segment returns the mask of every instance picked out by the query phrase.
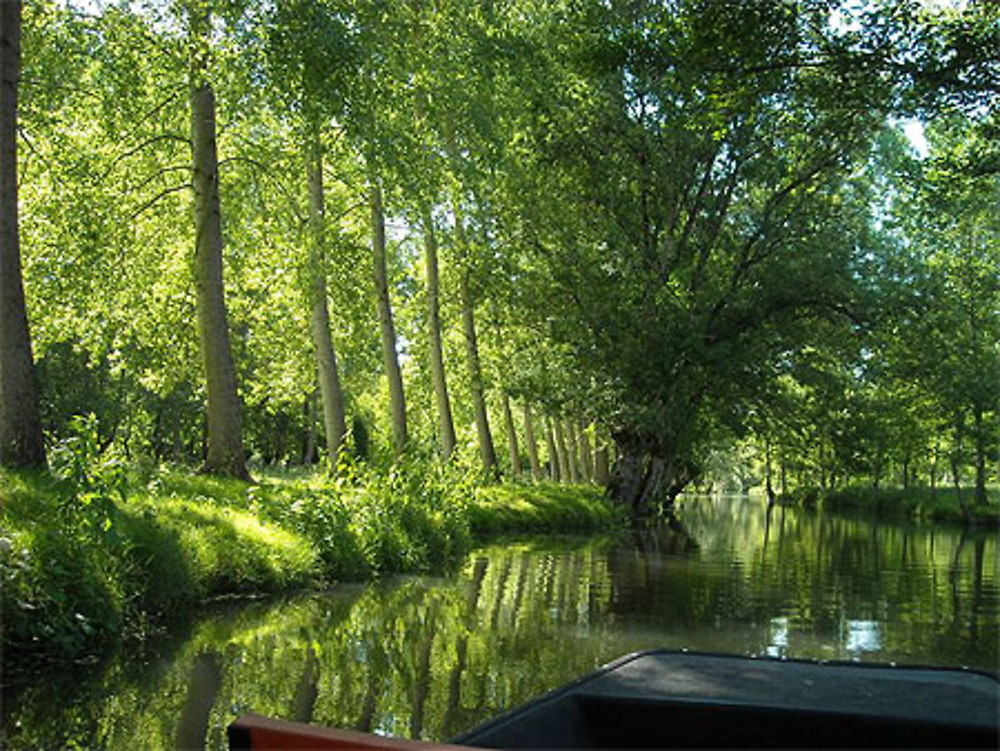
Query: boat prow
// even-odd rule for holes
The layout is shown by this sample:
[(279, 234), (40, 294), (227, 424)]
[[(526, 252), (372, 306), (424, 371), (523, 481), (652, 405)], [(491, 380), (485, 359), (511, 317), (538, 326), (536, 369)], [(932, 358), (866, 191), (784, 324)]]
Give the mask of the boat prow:
[(422, 751), (476, 747), (517, 749), (532, 748), (1000, 748), (1000, 682), (995, 675), (970, 670), (754, 658), (658, 650), (629, 655), (577, 681), (504, 714), (454, 739), (450, 747), (342, 731), (325, 731), (346, 734), (343, 742), (333, 738), (328, 746), (320, 735), (303, 735), (301, 746), (296, 734), (321, 733), (324, 729), (248, 716), (242, 717), (229, 728), (231, 749), (317, 748)]

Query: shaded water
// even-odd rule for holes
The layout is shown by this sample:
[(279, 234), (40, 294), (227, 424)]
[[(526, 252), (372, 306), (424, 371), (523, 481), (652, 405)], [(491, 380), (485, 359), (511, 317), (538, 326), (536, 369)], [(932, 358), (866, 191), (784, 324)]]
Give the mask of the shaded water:
[(678, 523), (619, 538), (545, 538), (497, 543), (473, 552), (452, 578), (399, 577), (371, 585), (343, 585), (329, 592), (276, 600), (222, 604), (210, 608), (186, 632), (136, 651), (123, 651), (100, 663), (6, 687), (2, 714), (9, 748), (225, 748), (225, 725), (244, 711), (410, 737), (444, 739), (632, 650), (662, 646), (734, 653), (1000, 667), (1000, 579), (996, 532), (920, 527), (775, 508), (769, 515), (758, 501), (702, 497), (683, 501)]

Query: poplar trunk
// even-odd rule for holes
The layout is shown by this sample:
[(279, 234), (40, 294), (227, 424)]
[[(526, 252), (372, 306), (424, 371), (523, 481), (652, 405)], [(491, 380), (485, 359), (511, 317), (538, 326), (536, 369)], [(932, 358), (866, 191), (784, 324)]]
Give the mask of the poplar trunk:
[(555, 439), (559, 462), (560, 477), (563, 482), (575, 482), (575, 478), (571, 475), (571, 465), (569, 460), (565, 437), (561, 420), (557, 418), (554, 422)]
[(316, 139), (310, 149), (307, 172), (310, 203), (310, 227), (311, 241), (310, 264), (312, 304), (311, 309), (311, 332), (316, 358), (328, 457), (331, 470), (337, 467), (340, 452), (347, 435), (344, 401), (339, 375), (338, 363), (330, 331), (330, 317), (328, 308), (324, 258), (325, 252), (325, 200), (322, 174), (323, 168), (321, 149)]
[(581, 419), (578, 423), (578, 434), (582, 472), (585, 480), (590, 481), (594, 481), (594, 458), (587, 431), (587, 426)]
[(371, 188), (371, 216), (373, 236), (372, 246), (375, 289), (383, 350), (383, 357), (389, 382), (391, 416), (394, 445), (397, 453), (402, 453), (408, 440), (403, 383), (396, 348), (396, 338), (389, 296), (387, 275), (385, 230), (381, 188), (378, 180), (373, 180)]
[(602, 487), (607, 487), (610, 477), (608, 448), (602, 441), (595, 451), (595, 456), (594, 479), (595, 483)]
[(505, 424), (508, 435), (508, 447), (511, 470), (514, 477), (520, 476), (522, 472), (522, 468), (520, 460), (514, 422), (510, 406), (510, 401), (508, 396), (505, 392), (503, 395), (503, 407)]
[(439, 432), (443, 455), (446, 459), (450, 457), (456, 445), (456, 438), (444, 366), (439, 303), (440, 293), (438, 255), (438, 247), (430, 209), (424, 208), (423, 219), (426, 251), (428, 322), (430, 350), (431, 375), (439, 421)]
[(523, 415), (525, 434), (532, 476), (536, 480), (541, 479), (542, 475), (538, 454), (530, 406), (527, 402), (524, 402)]
[(34, 366), (23, 285), (19, 238), (17, 174), (17, 123), (18, 89), (21, 67), (20, 41), (21, 33), (21, 3), (17, 0), (3, 0), (0, 4), (0, 465), (14, 467), (42, 467), (46, 460), (39, 408), (37, 378)]
[(194, 264), (199, 341), (203, 366), (206, 376), (208, 429), (207, 454), (202, 472), (227, 475), (248, 480), (241, 430), (242, 426), (241, 408), (231, 347), (224, 295), (221, 220), (216, 132), (215, 97), (211, 86), (196, 71), (191, 90), (191, 121), (193, 160), (192, 181), (194, 193), (196, 242)]
[(562, 478), (560, 457), (554, 437), (551, 418), (545, 416), (545, 436), (547, 447), (549, 462), (550, 479), (556, 482), (561, 482)]
[(583, 480), (581, 472), (581, 468), (579, 456), (579, 447), (575, 427), (572, 419), (565, 420), (565, 431), (569, 444), (569, 452), (568, 456), (569, 466), (569, 470), (571, 482), (577, 483)]
[(454, 203), (456, 239), (462, 256), (462, 266), (460, 276), (460, 293), (464, 336), (466, 344), (466, 357), (473, 402), (478, 441), (483, 465), (489, 471), (495, 473), (497, 464), (496, 455), (488, 420), (475, 324), (474, 309), (474, 302), (470, 286), (466, 239), (462, 216), (457, 200)]

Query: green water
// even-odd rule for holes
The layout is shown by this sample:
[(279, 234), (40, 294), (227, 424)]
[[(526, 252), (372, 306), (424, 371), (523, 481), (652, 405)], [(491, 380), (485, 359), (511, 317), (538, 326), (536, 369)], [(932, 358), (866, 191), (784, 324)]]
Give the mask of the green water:
[(471, 553), (453, 577), (398, 577), (370, 585), (342, 585), (329, 592), (276, 600), (215, 604), (183, 633), (111, 656), (101, 663), (34, 677), (4, 688), (3, 719), (8, 748), (225, 748), (225, 725), (245, 711), (410, 737), (444, 739), (630, 651), (662, 646), (721, 652), (960, 665), (997, 670), (1000, 659), (1000, 581), (996, 533), (880, 522), (774, 508), (769, 517), (760, 502), (729, 498), (684, 500), (677, 524), (617, 538), (539, 538), (493, 544)]

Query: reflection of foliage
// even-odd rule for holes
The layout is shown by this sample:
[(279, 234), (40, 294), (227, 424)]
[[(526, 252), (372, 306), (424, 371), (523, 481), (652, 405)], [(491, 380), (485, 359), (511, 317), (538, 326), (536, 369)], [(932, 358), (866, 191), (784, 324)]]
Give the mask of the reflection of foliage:
[[(223, 728), (245, 710), (301, 720), (304, 706), (312, 722), (441, 740), (632, 650), (657, 646), (763, 653), (777, 639), (787, 655), (840, 658), (854, 655), (857, 628), (877, 622), (875, 658), (989, 665), (996, 660), (997, 615), (996, 573), (986, 562), (996, 558), (996, 537), (874, 525), (867, 521), (825, 517), (774, 507), (769, 519), (760, 505), (702, 498), (682, 508), (683, 528), (644, 531), (642, 547), (627, 547), (612, 539), (544, 541), (498, 544), (475, 551), (451, 580), (407, 578), (367, 586), (341, 586), (320, 595), (218, 607), (144, 669), (139, 661), (117, 657), (83, 677), (68, 674), (63, 685), (30, 688), (8, 704), (10, 748), (94, 746), (127, 749), (140, 737), (145, 747), (174, 747), (181, 710), (191, 699), (191, 676), (214, 654), (222, 670), (205, 732), (209, 748), (224, 748)], [(303, 693), (316, 697), (312, 704), (298, 701)]]

